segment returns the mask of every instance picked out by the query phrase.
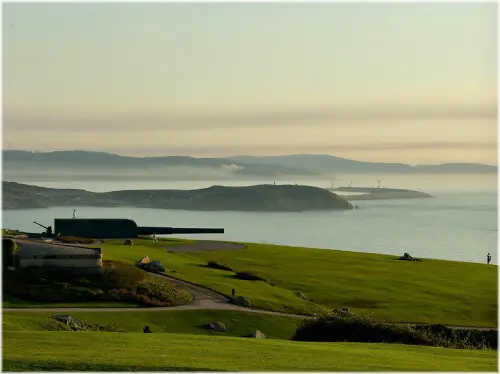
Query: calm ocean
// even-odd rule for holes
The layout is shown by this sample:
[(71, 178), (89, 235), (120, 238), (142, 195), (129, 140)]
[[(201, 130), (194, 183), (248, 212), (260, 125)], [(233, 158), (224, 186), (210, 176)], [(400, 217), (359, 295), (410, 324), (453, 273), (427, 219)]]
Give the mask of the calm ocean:
[[(77, 207), (77, 217), (131, 218), (143, 226), (216, 227), (225, 227), (225, 234), (215, 235), (178, 236), (185, 237), (242, 241), (400, 255), (407, 252), (416, 257), (443, 259), (474, 262), (485, 262), (485, 256), (489, 251), (493, 257), (493, 263), (497, 264), (497, 175), (470, 175), (466, 176), (448, 175), (420, 175), (379, 177), (386, 187), (417, 189), (432, 194), (435, 198), (419, 199), (354, 202), (360, 209), (345, 211), (288, 213), (232, 212), (225, 211), (209, 212), (132, 208)], [(216, 184), (225, 185), (244, 185), (273, 182), (269, 181), (221, 182), (213, 181), (197, 181), (181, 182), (161, 181), (121, 182), (81, 181), (50, 182), (19, 180), (19, 182), (59, 188), (80, 188), (98, 192), (125, 189), (201, 188)], [(36, 231), (40, 230), (32, 221), (48, 225), (53, 223), (53, 217), (72, 217), (73, 207), (4, 211), (2, 227)], [(373, 186), (377, 184), (376, 177), (367, 175), (336, 178), (344, 186), (352, 180), (354, 185)], [(314, 181), (296, 180), (300, 184), (329, 187), (330, 181)]]

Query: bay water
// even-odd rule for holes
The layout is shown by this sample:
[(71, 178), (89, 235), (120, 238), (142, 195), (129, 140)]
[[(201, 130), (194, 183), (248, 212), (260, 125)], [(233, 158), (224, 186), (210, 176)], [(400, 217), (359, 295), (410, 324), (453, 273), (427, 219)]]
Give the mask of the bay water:
[[(492, 253), (493, 263), (497, 263), (498, 234), (497, 211), (497, 175), (396, 175), (378, 176), (380, 183), (388, 188), (405, 188), (423, 191), (431, 194), (434, 198), (369, 201), (353, 201), (360, 209), (345, 211), (313, 211), (294, 213), (216, 211), (212, 212), (135, 208), (76, 207), (78, 218), (130, 218), (142, 226), (209, 227), (225, 228), (225, 234), (203, 235), (177, 235), (176, 237), (250, 242), (400, 255), (406, 252), (414, 257), (442, 259), (472, 262), (485, 262), (487, 252)], [(54, 188), (76, 188), (99, 192), (128, 189), (191, 189), (208, 187), (212, 185), (230, 185), (237, 186), (275, 183), (269, 180), (249, 181), (175, 181), (147, 180), (124, 182), (89, 180), (82, 181), (62, 180), (53, 181), (19, 180), (19, 182)], [(11, 210), (3, 211), (2, 227), (37, 232), (41, 230), (33, 221), (53, 226), (53, 218), (72, 217), (73, 207), (54, 207), (46, 209)], [(377, 178), (371, 175), (352, 175), (335, 178), (334, 183), (344, 186), (353, 181), (353, 186), (374, 186), (378, 184)], [(329, 188), (331, 180), (312, 180), (279, 180), (276, 184), (301, 184)]]

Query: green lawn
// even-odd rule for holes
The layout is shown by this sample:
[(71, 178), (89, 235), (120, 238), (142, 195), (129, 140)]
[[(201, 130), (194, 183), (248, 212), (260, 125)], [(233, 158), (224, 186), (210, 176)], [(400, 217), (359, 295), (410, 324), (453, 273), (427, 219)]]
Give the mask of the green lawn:
[[(103, 325), (110, 322), (114, 322), (125, 332), (141, 332), (143, 327), (147, 324), (155, 334), (161, 332), (212, 335), (221, 335), (243, 337), (250, 335), (255, 328), (261, 331), (269, 338), (290, 339), (293, 335), (301, 319), (297, 318), (273, 315), (268, 315), (246, 312), (215, 310), (158, 311), (146, 311), (136, 312), (108, 312), (104, 311), (94, 312), (70, 312), (69, 314), (81, 320), (93, 324), (99, 324)], [(68, 314), (67, 312), (3, 312), (3, 331), (46, 331), (49, 317), (59, 314)], [(229, 332), (221, 333), (207, 328), (204, 326), (216, 321), (224, 323), (228, 327)]]
[(381, 344), (332, 343), (308, 343), (279, 340), (258, 340), (243, 338), (190, 335), (128, 333), (14, 332), (3, 332), (3, 371), (167, 371), (171, 370), (190, 371), (214, 370), (221, 371), (406, 371), (497, 371), (497, 351), (471, 351), (440, 348)]
[[(409, 262), (396, 260), (394, 256), (352, 252), (255, 244), (249, 244), (247, 250), (206, 252), (185, 254), (167, 252), (164, 248), (177, 241), (166, 240), (155, 244), (148, 240), (137, 239), (134, 246), (124, 246), (121, 241), (107, 241), (103, 246), (105, 259), (133, 262), (144, 255), (162, 261), (169, 275), (208, 287), (228, 295), (234, 287), (237, 293), (247, 297), (255, 307), (270, 310), (301, 313), (311, 313), (318, 308), (318, 304), (329, 308), (348, 307), (355, 312), (369, 312), (375, 317), (388, 320), (492, 327), (497, 325), (497, 266), (469, 263), (425, 259), (421, 262)], [(233, 277), (233, 273), (206, 267), (207, 260), (219, 260), (237, 270), (252, 270), (266, 277), (274, 286), (261, 282), (238, 280)], [(296, 290), (301, 292), (315, 303), (305, 302), (295, 295)]]
[(138, 307), (138, 305), (130, 302), (122, 302), (118, 301), (102, 302), (97, 301), (95, 302), (88, 301), (76, 302), (62, 302), (58, 303), (50, 302), (40, 302), (23, 300), (9, 295), (3, 294), (2, 304), (3, 308), (24, 308), (28, 309), (35, 308), (69, 308), (73, 307), (82, 308), (107, 308), (130, 307)]

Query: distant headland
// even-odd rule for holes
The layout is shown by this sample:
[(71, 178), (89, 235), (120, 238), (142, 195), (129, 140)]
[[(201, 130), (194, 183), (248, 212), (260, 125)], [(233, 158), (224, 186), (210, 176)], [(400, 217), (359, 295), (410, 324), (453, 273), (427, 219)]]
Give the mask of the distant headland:
[(322, 188), (298, 185), (257, 185), (242, 187), (213, 186), (208, 188), (193, 190), (127, 190), (99, 193), (76, 189), (57, 189), (4, 181), (3, 186), (3, 210), (44, 208), (60, 206), (132, 207), (208, 211), (256, 211), (279, 212), (295, 212), (321, 210), (344, 210), (353, 209), (352, 205), (341, 197)]
[[(373, 187), (338, 187), (336, 188), (328, 188), (329, 191), (337, 193), (341, 197), (348, 201), (363, 200), (373, 200), (396, 199), (423, 198), (431, 198), (432, 196), (424, 192), (400, 189)], [(361, 193), (354, 195), (342, 195), (342, 192), (357, 193)]]

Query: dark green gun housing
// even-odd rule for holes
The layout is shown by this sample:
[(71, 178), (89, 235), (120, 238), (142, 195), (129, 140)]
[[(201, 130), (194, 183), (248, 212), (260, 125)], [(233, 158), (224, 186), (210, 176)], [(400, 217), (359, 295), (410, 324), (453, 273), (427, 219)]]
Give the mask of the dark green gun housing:
[(105, 239), (122, 238), (135, 238), (141, 235), (150, 235), (195, 234), (224, 234), (224, 228), (187, 228), (165, 227), (147, 227), (137, 226), (135, 221), (128, 219), (55, 219), (54, 234), (58, 236), (68, 236)]

